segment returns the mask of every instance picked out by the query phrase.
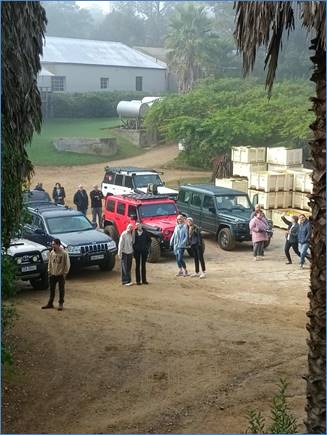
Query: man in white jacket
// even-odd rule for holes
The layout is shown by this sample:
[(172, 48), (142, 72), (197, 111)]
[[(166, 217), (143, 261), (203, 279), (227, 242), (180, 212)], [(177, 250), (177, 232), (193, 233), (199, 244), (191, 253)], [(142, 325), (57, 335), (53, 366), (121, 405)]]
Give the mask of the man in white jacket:
[(127, 286), (131, 286), (133, 284), (131, 278), (131, 274), (133, 254), (133, 238), (132, 236), (133, 226), (129, 223), (126, 230), (122, 232), (119, 242), (118, 247), (118, 255), (121, 260), (122, 284)]

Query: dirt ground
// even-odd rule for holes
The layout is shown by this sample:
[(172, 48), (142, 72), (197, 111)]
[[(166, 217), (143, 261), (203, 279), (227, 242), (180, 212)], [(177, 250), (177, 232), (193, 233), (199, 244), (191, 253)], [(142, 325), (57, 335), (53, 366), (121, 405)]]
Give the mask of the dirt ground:
[[(65, 308), (63, 312), (39, 309), (47, 300), (48, 292), (34, 291), (26, 283), (17, 296), (17, 317), (12, 336), (15, 360), (13, 372), (5, 375), (3, 405), (3, 433), (243, 433), (247, 427), (246, 413), (249, 408), (259, 409), (269, 417), (270, 403), (280, 377), (286, 377), (289, 382), (289, 403), (300, 424), (299, 431), (303, 430), (305, 383), (302, 377), (306, 372), (306, 329), (307, 291), (309, 284), (309, 269), (300, 270), (297, 263), (286, 267), (283, 252), (284, 232), (277, 229), (263, 262), (253, 262), (250, 244), (239, 244), (233, 252), (225, 252), (219, 249), (212, 237), (206, 236), (207, 279), (175, 277), (176, 265), (172, 256), (165, 256), (158, 264), (148, 264), (148, 286), (121, 287), (118, 261), (113, 272), (101, 272), (97, 268), (80, 271), (67, 281)], [(46, 189), (59, 179), (67, 186), (69, 180), (76, 185), (81, 174), (89, 185), (101, 176), (103, 165), (93, 165), (92, 168), (46, 169), (37, 168), (37, 179), (43, 181)], [(188, 258), (189, 270), (193, 269), (192, 260)]]

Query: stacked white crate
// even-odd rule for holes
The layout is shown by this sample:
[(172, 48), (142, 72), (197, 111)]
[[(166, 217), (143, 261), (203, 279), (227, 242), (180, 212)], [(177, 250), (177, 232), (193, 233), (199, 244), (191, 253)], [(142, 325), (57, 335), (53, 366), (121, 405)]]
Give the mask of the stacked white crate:
[(233, 175), (249, 178), (251, 173), (265, 170), (267, 169), (266, 156), (266, 147), (258, 147), (243, 146), (239, 147), (232, 147)]
[(289, 173), (293, 175), (293, 190), (292, 207), (296, 209), (305, 210), (310, 210), (308, 194), (312, 193), (313, 186), (312, 175), (312, 170), (306, 169), (299, 169), (297, 170), (288, 170)]
[(223, 187), (232, 189), (240, 191), (247, 193), (248, 191), (248, 180), (245, 178), (228, 178), (220, 179), (216, 178), (215, 183), (216, 187)]

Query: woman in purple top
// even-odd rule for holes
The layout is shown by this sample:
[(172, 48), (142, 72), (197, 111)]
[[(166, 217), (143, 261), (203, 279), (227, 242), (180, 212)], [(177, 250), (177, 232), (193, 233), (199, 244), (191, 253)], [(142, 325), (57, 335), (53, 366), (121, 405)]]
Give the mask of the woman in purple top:
[(268, 239), (268, 235), (267, 231), (269, 230), (266, 219), (261, 211), (258, 211), (251, 220), (249, 226), (252, 237), (253, 247), (254, 258), (256, 261), (264, 259), (264, 247), (265, 243)]

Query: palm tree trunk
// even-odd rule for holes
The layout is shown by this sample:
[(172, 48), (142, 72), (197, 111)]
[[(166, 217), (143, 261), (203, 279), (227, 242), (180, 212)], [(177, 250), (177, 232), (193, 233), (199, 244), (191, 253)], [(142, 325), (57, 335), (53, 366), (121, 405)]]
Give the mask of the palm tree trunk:
[(313, 229), (311, 243), (312, 260), (311, 275), (311, 290), (308, 294), (310, 304), (310, 308), (307, 314), (309, 321), (307, 328), (309, 334), (308, 345), (309, 349), (308, 358), (308, 374), (305, 378), (307, 382), (307, 400), (306, 409), (307, 417), (305, 423), (308, 433), (326, 433), (326, 331), (326, 258), (325, 253), (326, 246), (325, 242), (326, 236), (326, 135), (326, 82), (325, 78), (326, 70), (326, 52), (318, 43), (318, 38), (311, 40), (312, 44), (311, 49), (315, 50), (315, 54), (311, 58), (314, 65), (314, 70), (311, 79), (316, 85), (316, 97), (312, 99), (316, 119), (310, 126), (314, 134), (314, 139), (310, 143), (313, 160), (313, 193), (310, 197), (310, 204), (312, 208), (312, 219)]

